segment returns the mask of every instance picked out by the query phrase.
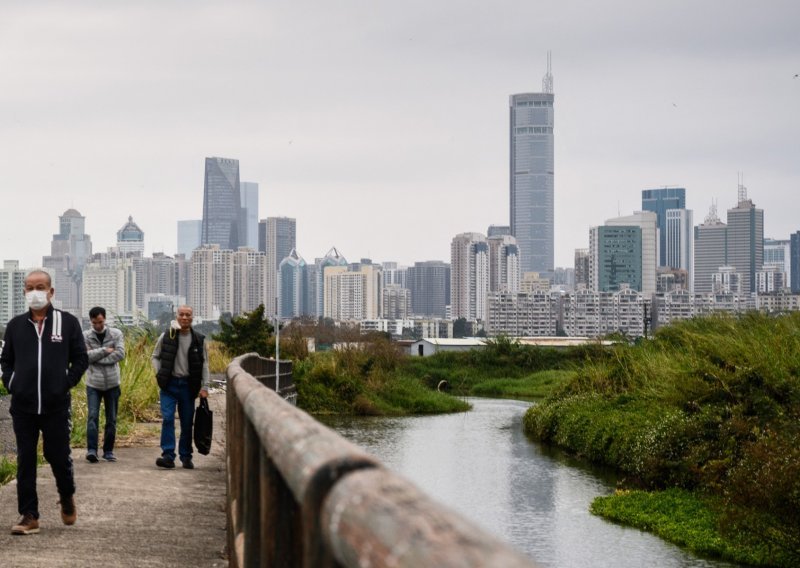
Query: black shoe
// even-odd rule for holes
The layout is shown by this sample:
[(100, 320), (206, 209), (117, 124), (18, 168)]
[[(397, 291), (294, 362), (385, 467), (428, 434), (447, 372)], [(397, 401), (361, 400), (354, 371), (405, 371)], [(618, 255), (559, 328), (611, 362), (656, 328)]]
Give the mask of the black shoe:
[(191, 459), (192, 458), (188, 458), (190, 459), (182, 460), (182, 467), (185, 469), (194, 469), (194, 465)]
[(91, 463), (98, 463), (98, 458), (95, 452), (88, 452), (85, 459)]
[(174, 469), (175, 465), (174, 460), (167, 457), (159, 457), (156, 461), (156, 465), (161, 468), (170, 469)]

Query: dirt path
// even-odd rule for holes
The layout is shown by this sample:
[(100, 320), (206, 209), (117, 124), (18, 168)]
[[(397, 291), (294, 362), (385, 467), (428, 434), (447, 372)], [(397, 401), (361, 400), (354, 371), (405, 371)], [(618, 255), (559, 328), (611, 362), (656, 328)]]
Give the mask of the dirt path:
[(215, 421), (213, 446), (210, 456), (194, 455), (195, 470), (155, 468), (155, 459), (161, 454), (156, 440), (143, 447), (118, 448), (118, 462), (91, 464), (85, 461), (83, 448), (73, 448), (77, 489), (75, 497), (79, 521), (69, 528), (61, 523), (54, 480), (48, 465), (38, 469), (38, 484), (41, 532), (33, 536), (12, 536), (9, 529), (18, 519), (15, 481), (0, 488), (0, 564), (3, 568), (22, 567), (78, 567), (91, 566), (116, 567), (151, 567), (174, 566), (220, 567), (228, 565), (223, 555), (226, 536), (225, 496), (224, 417), (225, 394), (213, 393), (210, 399)]

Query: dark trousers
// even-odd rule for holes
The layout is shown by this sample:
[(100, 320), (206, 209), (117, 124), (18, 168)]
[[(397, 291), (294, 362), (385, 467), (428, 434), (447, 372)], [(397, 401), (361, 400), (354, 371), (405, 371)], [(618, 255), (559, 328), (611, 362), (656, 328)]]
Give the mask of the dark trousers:
[(67, 408), (61, 411), (39, 415), (12, 411), (12, 419), (17, 445), (17, 483), (18, 509), (20, 516), (31, 512), (37, 519), (39, 516), (36, 484), (37, 468), (37, 448), (40, 432), (42, 433), (44, 457), (50, 463), (56, 482), (59, 495), (65, 497), (72, 496), (75, 492), (73, 467), (70, 451), (71, 409)]
[(118, 406), (121, 391), (119, 386), (104, 391), (99, 389), (86, 386), (88, 411), (87, 422), (87, 448), (89, 452), (96, 454), (98, 448), (99, 432), (99, 417), (101, 400), (105, 408), (105, 420), (103, 446), (104, 454), (113, 451), (115, 442)]

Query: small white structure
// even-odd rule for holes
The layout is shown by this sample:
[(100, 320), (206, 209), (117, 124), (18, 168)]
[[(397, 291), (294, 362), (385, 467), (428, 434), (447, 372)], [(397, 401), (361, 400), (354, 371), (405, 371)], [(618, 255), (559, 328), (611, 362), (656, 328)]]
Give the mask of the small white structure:
[(467, 351), (474, 349), (485, 347), (487, 339), (482, 338), (425, 338), (412, 343), (410, 347), (410, 356), (431, 356), (438, 352), (453, 351)]

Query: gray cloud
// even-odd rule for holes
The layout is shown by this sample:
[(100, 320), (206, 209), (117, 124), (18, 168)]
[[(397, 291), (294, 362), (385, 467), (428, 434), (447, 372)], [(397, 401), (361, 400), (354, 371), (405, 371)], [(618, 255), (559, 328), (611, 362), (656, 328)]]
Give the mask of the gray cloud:
[(131, 213), (145, 231), (148, 250), (175, 251), (175, 220), (201, 216), (203, 157), (215, 155), (240, 158), (243, 179), (261, 184), (261, 216), (297, 216), (300, 253), (310, 260), (335, 243), (347, 256), (408, 261), (448, 257), (453, 234), (508, 221), (508, 94), (540, 89), (546, 50), (553, 49), (556, 101), (556, 262), (570, 264), (573, 248), (587, 245), (589, 226), (638, 207), (641, 189), (669, 184), (684, 185), (698, 221), (714, 198), (722, 211), (735, 204), (737, 171), (743, 171), (753, 200), (765, 210), (767, 234), (784, 238), (800, 228), (792, 199), (798, 190), (797, 133), (800, 129), (800, 71), (797, 3), (689, 2), (570, 2), (568, 6), (539, 2), (414, 2), (399, 3), (347, 2), (88, 2), (3, 3), (0, 24), (0, 165), (3, 202), (0, 218), (0, 257), (36, 264), (47, 251), (60, 213), (73, 206), (87, 216), (87, 227), (98, 250), (114, 244), (116, 231)]

